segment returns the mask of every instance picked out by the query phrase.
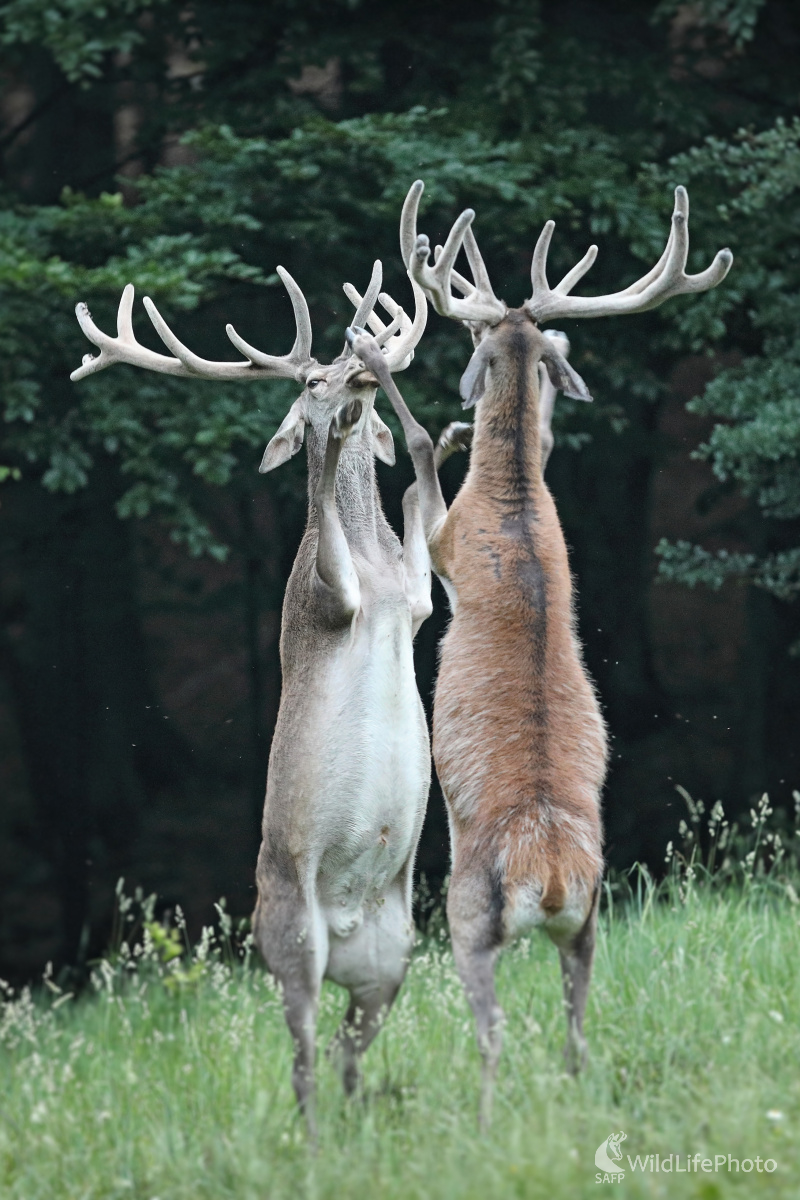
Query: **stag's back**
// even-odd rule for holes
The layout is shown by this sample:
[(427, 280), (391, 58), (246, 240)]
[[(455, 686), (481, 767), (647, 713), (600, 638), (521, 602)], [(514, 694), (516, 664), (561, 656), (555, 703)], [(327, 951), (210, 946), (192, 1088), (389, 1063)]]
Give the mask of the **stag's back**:
[(605, 734), (594, 692), (585, 670), (575, 632), (571, 580), (565, 544), (553, 501), (541, 475), (537, 372), (542, 336), (524, 312), (512, 312), (493, 333), (487, 386), (478, 407), (471, 465), (465, 484), (451, 508), (441, 539), (441, 565), (455, 586), (458, 606), (443, 644), (434, 718), (434, 757), (462, 850), (488, 854), (489, 846), (501, 856), (504, 880), (537, 876), (551, 882), (553, 908), (561, 906), (556, 892), (571, 874), (596, 876), (600, 869), (600, 826), (598, 795), (605, 769)]

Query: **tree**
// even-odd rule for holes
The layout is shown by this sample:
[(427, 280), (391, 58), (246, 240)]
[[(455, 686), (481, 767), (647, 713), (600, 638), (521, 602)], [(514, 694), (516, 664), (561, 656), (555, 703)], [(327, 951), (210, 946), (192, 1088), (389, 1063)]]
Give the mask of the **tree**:
[[(659, 546), (662, 573), (692, 586), (701, 582), (717, 588), (730, 576), (749, 579), (781, 600), (792, 600), (800, 590), (800, 545), (796, 545), (800, 500), (800, 361), (796, 333), (800, 311), (800, 273), (796, 248), (800, 237), (797, 197), (800, 186), (800, 120), (778, 121), (762, 133), (744, 129), (728, 142), (714, 137), (669, 163), (669, 174), (700, 181), (710, 213), (741, 249), (735, 286), (720, 298), (719, 319), (733, 322), (745, 315), (746, 326), (736, 333), (745, 355), (741, 362), (719, 372), (703, 394), (690, 404), (692, 411), (721, 419), (697, 454), (709, 459), (721, 484), (736, 483), (767, 519), (758, 526), (757, 545), (752, 551), (710, 550), (684, 542)], [(689, 322), (682, 329), (689, 338), (697, 336)], [(729, 531), (742, 540), (743, 529)]]
[[(756, 500), (738, 556), (663, 546), (662, 568), (689, 580), (738, 570), (781, 595), (797, 587), (796, 354), (791, 344), (796, 238), (797, 135), (793, 47), (800, 31), (795, 7), (782, 0), (710, 0), (703, 6), (505, 2), (499, 4), (285, 0), (270, 5), (113, 1), (101, 11), (81, 0), (15, 0), (2, 8), (5, 69), (18, 114), (5, 135), (5, 203), (0, 219), (0, 335), (4, 437), (0, 459), (24, 476), (3, 486), (13, 583), (6, 589), (3, 653), (40, 813), (67, 846), (72, 806), (83, 805), (79, 849), (51, 851), (52, 862), (84, 861), (91, 841), (106, 845), (122, 777), (131, 781), (128, 823), (165, 773), (186, 771), (188, 758), (144, 712), (149, 678), (144, 654), (136, 650), (124, 683), (114, 671), (114, 638), (99, 637), (100, 604), (71, 603), (64, 579), (98, 597), (110, 561), (118, 565), (116, 608), (127, 630), (139, 624), (133, 521), (159, 522), (191, 555), (232, 556), (243, 565), (237, 599), (252, 635), (260, 606), (276, 604), (305, 501), (302, 466), (265, 482), (253, 474), (259, 450), (294, 397), (284, 385), (219, 387), (115, 368), (74, 386), (66, 378), (89, 348), (72, 317), (73, 302), (86, 298), (99, 325), (111, 330), (121, 289), (131, 279), (154, 299), (185, 342), (217, 357), (232, 356), (223, 325), (275, 353), (291, 344), (292, 317), (273, 270), (280, 261), (308, 295), (319, 353), (338, 352), (348, 311), (340, 284), (367, 280), (373, 254), (384, 258), (389, 292), (410, 298), (396, 248), (399, 205), (413, 177), (427, 180), (423, 228), (440, 238), (463, 206), (475, 206), (480, 242), (510, 304), (523, 299), (530, 252), (544, 220), (557, 219), (551, 271), (568, 268), (594, 239), (602, 252), (585, 286), (616, 291), (656, 259), (666, 233), (674, 182), (689, 182), (692, 199), (692, 265), (702, 266), (728, 240), (737, 259), (722, 289), (626, 322), (578, 322), (570, 332), (575, 363), (599, 399), (593, 407), (558, 401), (558, 446), (551, 474), (580, 582), (582, 633), (620, 748), (634, 748), (666, 713), (666, 702), (652, 668), (646, 595), (652, 573), (647, 516), (652, 475), (662, 449), (656, 430), (670, 366), (681, 353), (701, 349), (729, 362), (696, 405), (721, 419), (707, 445), (723, 487), (739, 482)], [(456, 386), (468, 346), (457, 331), (432, 318), (417, 364), (403, 381), (408, 400), (435, 432), (458, 413)], [(248, 802), (258, 804), (269, 732), (264, 695), (278, 683), (249, 634), (253, 716)], [(67, 676), (83, 641), (106, 663), (95, 681), (64, 696), (76, 728), (61, 728), (59, 707), (42, 703), (47, 669)], [(61, 888), (72, 954), (86, 920), (86, 896), (73, 880)], [(122, 737), (89, 736), (108, 701), (113, 678)], [(622, 832), (633, 797), (611, 781), (609, 824)], [(56, 745), (64, 762), (80, 742), (81, 761), (40, 778), (34, 766)], [(389, 510), (396, 512), (410, 469), (383, 475)], [(265, 531), (251, 522), (256, 493), (283, 515)], [(435, 623), (420, 638), (423, 677), (433, 675)], [(629, 830), (621, 856), (647, 853), (647, 843)], [(137, 330), (157, 348), (137, 301)]]

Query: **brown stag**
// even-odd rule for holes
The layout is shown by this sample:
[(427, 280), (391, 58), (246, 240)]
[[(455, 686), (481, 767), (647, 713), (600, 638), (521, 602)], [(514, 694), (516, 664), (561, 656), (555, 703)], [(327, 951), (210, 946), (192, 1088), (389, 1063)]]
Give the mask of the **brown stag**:
[[(466, 323), (476, 347), (460, 383), (465, 408), (477, 404), (471, 461), (464, 484), (448, 511), (438, 482), (431, 439), (410, 413), (369, 335), (355, 330), (348, 332), (354, 351), (384, 386), (402, 424), (417, 477), (421, 515), (433, 568), (445, 580), (455, 614), (442, 643), (434, 710), (432, 751), (450, 815), (452, 870), (447, 906), (456, 964), (475, 1017), (482, 1060), (481, 1120), (488, 1123), (504, 1018), (494, 990), (498, 951), (518, 935), (540, 926), (559, 948), (568, 1025), (566, 1064), (574, 1073), (586, 1058), (583, 1022), (594, 952), (598, 901), (603, 866), (600, 794), (606, 770), (606, 731), (577, 637), (568, 555), (553, 499), (542, 477), (540, 366), (552, 381), (549, 406), (556, 388), (577, 399), (591, 400), (588, 390), (559, 349), (559, 338), (545, 335), (539, 326), (548, 320), (643, 312), (680, 293), (705, 291), (723, 280), (733, 260), (729, 250), (720, 251), (706, 272), (687, 276), (688, 196), (677, 188), (670, 237), (661, 259), (644, 277), (613, 296), (573, 297), (569, 293), (595, 260), (596, 246), (551, 290), (544, 267), (554, 224), (548, 221), (533, 252), (531, 299), (511, 310), (494, 294), (471, 228), (474, 211), (462, 212), (431, 266), (429, 239), (415, 230), (423, 183), (413, 184), (402, 212), (401, 245), (411, 279), (423, 289), (439, 314)], [(463, 244), (474, 283), (453, 270)]]

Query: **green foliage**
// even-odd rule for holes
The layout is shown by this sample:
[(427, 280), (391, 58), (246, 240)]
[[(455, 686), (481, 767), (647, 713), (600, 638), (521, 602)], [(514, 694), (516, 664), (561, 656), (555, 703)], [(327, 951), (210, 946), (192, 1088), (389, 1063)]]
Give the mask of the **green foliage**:
[(700, 25), (721, 26), (738, 47), (753, 39), (757, 22), (766, 0), (701, 0), (691, 5), (687, 5), (684, 0), (662, 0), (656, 10), (656, 19), (675, 17), (681, 12), (691, 11)]
[[(664, 218), (644, 208), (630, 168), (609, 135), (590, 129), (566, 130), (558, 140), (542, 132), (504, 140), (456, 124), (448, 111), (416, 108), (405, 114), (368, 116), (335, 123), (317, 118), (284, 139), (240, 138), (227, 126), (203, 128), (188, 139), (199, 161), (139, 181), (142, 203), (129, 210), (107, 194), (94, 201), (68, 192), (61, 207), (5, 212), (0, 229), (6, 251), (0, 286), (8, 300), (0, 341), (4, 344), (7, 444), (30, 466), (42, 465), (44, 486), (71, 493), (87, 484), (95, 456), (101, 450), (118, 458), (129, 486), (118, 502), (119, 515), (141, 517), (158, 510), (170, 522), (173, 536), (195, 553), (224, 551), (198, 511), (191, 476), (217, 486), (228, 484), (242, 454), (264, 440), (269, 423), (279, 421), (292, 397), (278, 384), (214, 386), (174, 381), (119, 367), (74, 387), (64, 377), (88, 348), (70, 317), (68, 303), (82, 296), (90, 300), (101, 327), (111, 328), (111, 307), (128, 281), (155, 297), (164, 315), (207, 307), (227, 284), (227, 305), (260, 304), (251, 288), (275, 282), (274, 264), (279, 255), (302, 281), (312, 308), (328, 314), (317, 353), (338, 353), (347, 311), (336, 296), (343, 280), (366, 275), (369, 250), (395, 245), (398, 213), (410, 179), (421, 173), (427, 181), (425, 221), (441, 224), (468, 197), (481, 208), (482, 242), (489, 258), (517, 261), (516, 245), (531, 245), (547, 215), (559, 215), (568, 232), (553, 253), (553, 270), (563, 270), (580, 254), (577, 234), (634, 237), (640, 256), (653, 255)], [(441, 425), (457, 413), (456, 383), (464, 362), (434, 335), (426, 349), (427, 388), (410, 372), (406, 391), (418, 412)], [(649, 390), (639, 368), (597, 353), (592, 362), (617, 385)], [(56, 335), (47, 381), (42, 380), (38, 344), (43, 326)], [(387, 256), (388, 287), (406, 302), (408, 289), (397, 263)], [(33, 420), (45, 388), (48, 396), (47, 414)], [(567, 444), (581, 445), (587, 431), (566, 433)], [(213, 334), (222, 356), (231, 354), (220, 337), (220, 320)], [(248, 287), (238, 300), (229, 290), (234, 282)], [(568, 418), (577, 406), (564, 401), (559, 416)], [(525, 288), (524, 272), (516, 272), (515, 289)], [(448, 404), (435, 413), (430, 399)]]
[[(476, 230), (498, 288), (511, 304), (524, 299), (528, 256), (544, 220), (557, 219), (550, 274), (561, 275), (595, 239), (602, 247), (587, 290), (617, 291), (653, 262), (663, 246), (672, 186), (686, 182), (693, 196), (691, 269), (702, 269), (724, 240), (735, 250), (735, 268), (722, 286), (708, 295), (681, 299), (635, 322), (575, 323), (573, 359), (601, 400), (591, 413), (563, 400), (556, 409), (561, 446), (586, 447), (604, 423), (620, 434), (616, 456), (654, 455), (648, 410), (663, 394), (666, 369), (682, 352), (718, 350), (727, 364), (692, 407), (718, 421), (703, 449), (720, 480), (736, 482), (770, 520), (789, 522), (800, 514), (797, 320), (800, 123), (774, 113), (795, 103), (790, 79), (770, 62), (773, 100), (762, 99), (766, 51), (757, 37), (760, 0), (706, 0), (692, 12), (702, 27), (725, 28), (737, 52), (718, 51), (722, 83), (676, 77), (663, 28), (649, 45), (642, 36), (627, 55), (607, 33), (634, 18), (614, 9), (575, 32), (546, 5), (506, 0), (491, 18), (461, 7), (443, 27), (428, 9), (383, 17), (359, 4), (280, 3), (258, 12), (245, 4), (220, 15), (213, 6), (114, 0), (104, 6), (17, 0), (3, 8), (5, 46), (43, 45), (69, 80), (115, 79), (112, 52), (136, 61), (177, 46), (203, 77), (203, 87), (162, 75), (163, 110), (186, 131), (191, 162), (137, 178), (136, 206), (107, 191), (95, 198), (66, 189), (58, 206), (19, 206), (10, 199), (0, 217), (0, 370), (7, 459), (52, 490), (74, 493), (89, 485), (98, 454), (114, 457), (127, 487), (116, 499), (120, 516), (160, 515), (191, 552), (225, 555), (225, 533), (210, 524), (203, 488), (240, 485), (292, 396), (276, 385), (211, 387), (117, 368), (74, 386), (65, 377), (88, 349), (69, 312), (77, 298), (89, 301), (105, 329), (125, 282), (149, 293), (188, 344), (208, 344), (211, 356), (232, 356), (221, 330), (229, 319), (256, 343), (278, 350), (292, 337), (288, 306), (275, 285), (274, 265), (282, 261), (300, 281), (312, 306), (317, 354), (337, 354), (348, 312), (339, 292), (345, 279), (364, 284), (373, 255), (384, 258), (389, 291), (410, 300), (396, 248), (398, 209), (413, 177), (427, 180), (422, 226), (440, 238), (460, 207), (477, 209)], [(785, 597), (794, 591), (793, 534), (777, 532), (766, 552), (727, 554), (662, 548), (661, 571), (692, 584), (738, 573)], [(403, 389), (434, 431), (457, 413), (456, 384), (466, 345), (434, 319)], [(304, 65), (339, 63), (341, 98), (337, 116), (287, 86)], [(396, 57), (413, 65), (409, 82), (386, 91)], [(675, 4), (642, 5), (635, 20), (675, 16)], [(406, 26), (420, 19), (428, 33), (406, 37)], [(451, 73), (440, 69), (445, 46)]]
[(665, 886), (683, 902), (689, 891), (696, 887), (723, 889), (733, 884), (746, 890), (759, 882), (768, 881), (784, 889), (792, 903), (798, 903), (795, 885), (800, 875), (800, 791), (793, 791), (794, 814), (774, 810), (766, 792), (749, 812), (749, 819), (729, 822), (722, 803), (718, 799), (709, 810), (701, 799), (696, 800), (679, 784), (675, 789), (686, 802), (688, 819), (679, 821), (680, 849), (669, 841), (665, 859), (670, 872)]
[[(342, 1018), (344, 995), (325, 983), (320, 1004), (318, 1069), (320, 1142), (316, 1155), (309, 1152), (290, 1089), (291, 1044), (275, 982), (257, 964), (228, 962), (223, 938), (209, 928), (185, 961), (204, 967), (196, 986), (176, 989), (156, 949), (97, 964), (92, 994), (75, 1000), (48, 972), (42, 994), (3, 988), (0, 1027), (3, 1109), (0, 1118), (0, 1185), (7, 1200), (78, 1195), (94, 1200), (131, 1196), (189, 1199), (372, 1196), (379, 1198), (592, 1198), (596, 1193), (594, 1153), (612, 1129), (626, 1131), (625, 1153), (775, 1159), (776, 1171), (671, 1173), (670, 1197), (795, 1197), (800, 1158), (797, 1057), (800, 1052), (800, 1007), (795, 982), (800, 936), (796, 887), (759, 881), (746, 891), (729, 888), (714, 894), (693, 881), (660, 890), (641, 872), (611, 890), (600, 930), (586, 1029), (591, 1050), (588, 1069), (576, 1082), (562, 1073), (564, 1018), (557, 954), (544, 937), (525, 939), (503, 955), (498, 973), (499, 998), (507, 1014), (492, 1130), (478, 1137), (476, 1129), (479, 1062), (472, 1021), (445, 937), (419, 941), (402, 991), (365, 1063), (364, 1101), (348, 1104), (323, 1050)], [(631, 1171), (625, 1157), (620, 1196), (646, 1197), (663, 1177)]]
[[(225, 551), (191, 503), (191, 477), (216, 485), (228, 483), (234, 461), (230, 448), (237, 438), (254, 447), (264, 439), (264, 423), (251, 387), (209, 389), (204, 385), (180, 385), (118, 368), (76, 388), (67, 379), (83, 352), (71, 311), (76, 298), (90, 297), (100, 324), (113, 329), (113, 312), (124, 285), (134, 278), (138, 287), (157, 296), (164, 312), (195, 310), (225, 281), (264, 286), (268, 280), (257, 266), (244, 263), (235, 251), (196, 234), (157, 232), (147, 206), (126, 210), (116, 196), (104, 195), (93, 201), (68, 192), (61, 207), (8, 209), (0, 214), (0, 292), (5, 306), (0, 328), (2, 394), (6, 452), (15, 454), (24, 471), (39, 470), (44, 487), (71, 494), (87, 486), (97, 453), (115, 456), (129, 485), (116, 502), (120, 516), (146, 516), (154, 507), (169, 519), (173, 537), (196, 554), (206, 551), (224, 557)], [(40, 352), (44, 338), (48, 354)]]
[(12, 0), (0, 7), (0, 44), (7, 46), (32, 46), (46, 48), (70, 82), (86, 85), (102, 76), (105, 60), (112, 54), (129, 55), (144, 41), (140, 18), (155, 6), (166, 4), (169, 0), (80, 0)]
[(677, 580), (691, 588), (701, 583), (717, 591), (727, 579), (734, 578), (752, 582), (784, 600), (792, 600), (800, 590), (800, 548), (757, 558), (754, 554), (721, 550), (712, 552), (682, 540), (673, 544), (662, 538), (655, 550), (660, 557), (660, 572), (664, 578)]
[[(718, 419), (707, 442), (696, 453), (709, 460), (720, 481), (734, 480), (768, 517), (787, 522), (800, 518), (800, 354), (796, 332), (800, 318), (800, 207), (800, 119), (780, 120), (760, 133), (742, 129), (730, 142), (710, 137), (703, 145), (675, 158), (654, 177), (690, 180), (706, 201), (704, 221), (715, 221), (733, 248), (736, 257), (729, 287), (719, 288), (713, 301), (716, 321), (738, 324), (743, 309), (749, 329), (739, 331), (739, 343), (759, 348), (736, 365), (724, 368), (689, 407), (691, 411)], [(661, 574), (694, 585), (700, 581), (718, 587), (729, 575), (749, 578), (782, 599), (792, 599), (800, 587), (800, 549), (793, 547), (759, 557), (746, 553), (711, 552), (685, 545), (660, 545)], [(698, 335), (695, 313), (682, 311), (676, 318), (676, 326), (694, 341)]]

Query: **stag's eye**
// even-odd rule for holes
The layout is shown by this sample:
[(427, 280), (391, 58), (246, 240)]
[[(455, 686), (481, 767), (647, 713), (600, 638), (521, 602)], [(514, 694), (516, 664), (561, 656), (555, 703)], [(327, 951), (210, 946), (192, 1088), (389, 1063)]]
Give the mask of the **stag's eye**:
[(318, 378), (316, 379), (312, 379), (307, 381), (307, 386), (311, 391), (315, 390), (318, 386), (324, 382), (324, 380)]

